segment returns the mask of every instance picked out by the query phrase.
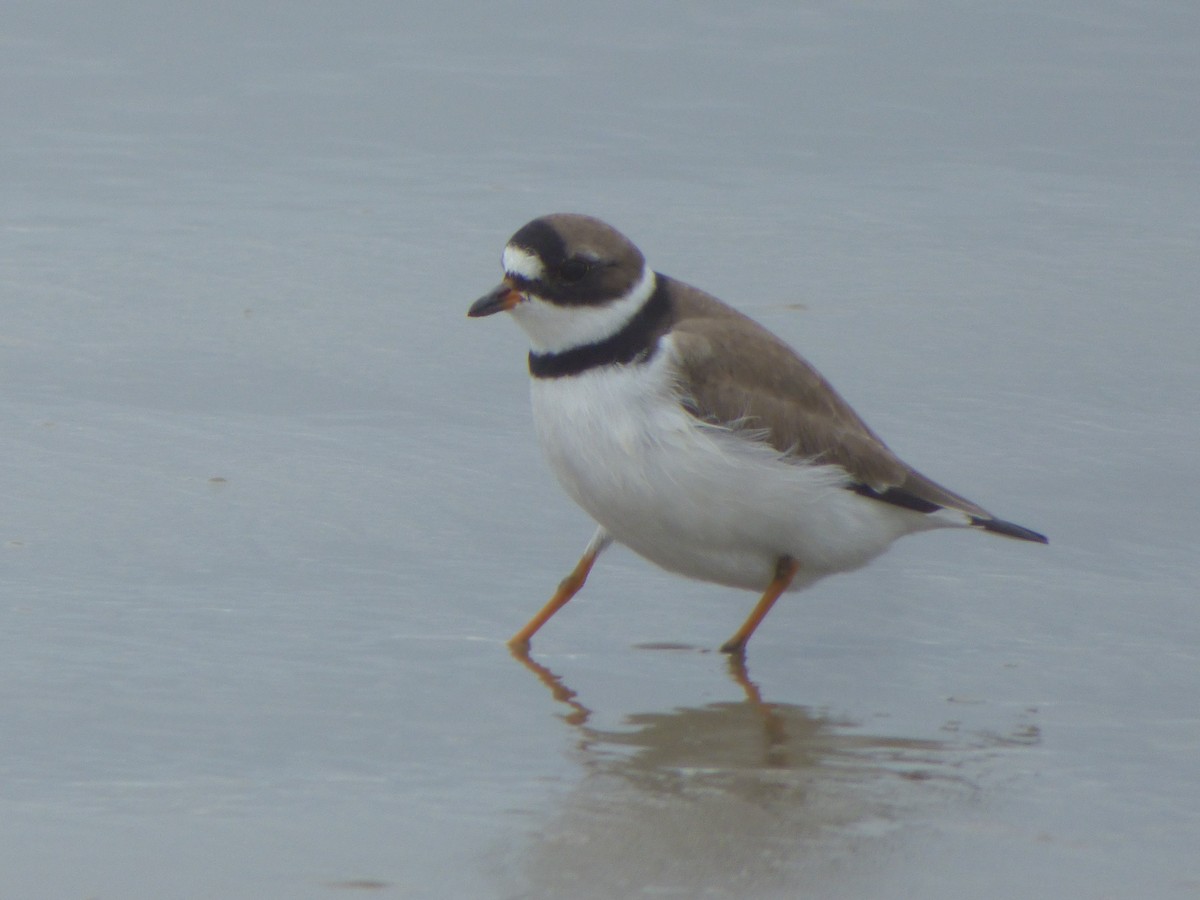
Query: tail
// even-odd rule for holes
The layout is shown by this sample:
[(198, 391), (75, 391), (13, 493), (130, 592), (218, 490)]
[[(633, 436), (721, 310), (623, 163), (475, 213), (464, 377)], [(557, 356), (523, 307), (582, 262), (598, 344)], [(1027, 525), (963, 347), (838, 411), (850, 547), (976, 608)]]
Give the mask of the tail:
[(1048, 538), (1040, 533), (1001, 519), (970, 516), (970, 524), (990, 532), (1012, 538), (1044, 544), (1048, 544)]

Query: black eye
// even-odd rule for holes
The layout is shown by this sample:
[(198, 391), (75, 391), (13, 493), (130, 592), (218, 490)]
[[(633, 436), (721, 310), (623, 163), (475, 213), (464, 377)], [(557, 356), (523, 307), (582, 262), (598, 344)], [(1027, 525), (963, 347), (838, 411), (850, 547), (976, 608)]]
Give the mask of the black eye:
[(580, 281), (586, 276), (592, 267), (592, 265), (589, 261), (575, 257), (563, 261), (558, 270), (558, 276), (563, 282), (574, 283)]

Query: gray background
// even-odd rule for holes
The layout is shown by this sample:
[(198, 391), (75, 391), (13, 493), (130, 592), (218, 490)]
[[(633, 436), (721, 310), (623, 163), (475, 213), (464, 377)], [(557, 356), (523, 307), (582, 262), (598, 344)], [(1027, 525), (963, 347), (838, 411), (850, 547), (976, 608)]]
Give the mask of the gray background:
[[(1200, 13), (1193, 2), (604, 4), (9, 2), (0, 18), (2, 235), (0, 264), (0, 895), (25, 898), (628, 897), (1179, 897), (1200, 895), (1200, 618), (1197, 611), (1200, 409)], [(466, 306), (497, 281), (503, 241), (527, 219), (558, 209), (598, 214), (632, 236), (658, 269), (709, 289), (762, 321), (806, 353), (906, 460), (1002, 515), (1050, 534), (1048, 549), (962, 533), (915, 537), (872, 566), (781, 602), (749, 648), (750, 691), (715, 651), (753, 605), (752, 595), (679, 580), (616, 550), (536, 643), (540, 673), (510, 658), (504, 643), (574, 563), (592, 527), (551, 482), (530, 432), (521, 334), (506, 320), (466, 321)]]

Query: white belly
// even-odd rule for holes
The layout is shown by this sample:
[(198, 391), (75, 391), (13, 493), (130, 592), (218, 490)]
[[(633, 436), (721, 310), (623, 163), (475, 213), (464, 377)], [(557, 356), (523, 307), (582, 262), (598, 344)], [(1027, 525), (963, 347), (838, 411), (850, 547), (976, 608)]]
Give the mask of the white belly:
[(593, 370), (571, 378), (533, 380), (532, 397), (535, 425), (545, 455), (566, 492), (619, 542), (659, 566), (684, 575), (729, 586), (761, 590), (770, 582), (782, 555), (799, 561), (801, 569), (791, 588), (797, 590), (828, 574), (859, 567), (882, 552), (898, 536), (937, 525), (918, 514), (862, 497), (844, 488), (845, 474), (840, 468), (783, 461), (771, 447), (719, 428), (701, 425), (683, 410), (673, 392), (668, 344), (648, 364)]

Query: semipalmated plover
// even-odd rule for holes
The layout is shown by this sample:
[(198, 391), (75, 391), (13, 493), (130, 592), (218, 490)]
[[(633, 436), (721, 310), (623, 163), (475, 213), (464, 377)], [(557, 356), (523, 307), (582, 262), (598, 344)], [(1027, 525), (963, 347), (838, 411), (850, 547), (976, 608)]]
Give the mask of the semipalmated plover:
[(704, 291), (652, 271), (635, 245), (606, 223), (584, 215), (558, 214), (535, 219), (516, 232), (503, 250), (503, 282), (469, 307), (471, 318), (509, 311), (529, 337), (534, 421), (541, 446), (562, 487), (599, 525), (580, 560), (542, 610), (509, 641), (523, 650), (537, 630), (582, 587), (597, 557), (615, 540), (667, 570), (701, 580), (762, 592), (756, 607), (721, 650), (739, 653), (781, 593), (805, 588), (824, 576), (861, 567), (903, 535), (937, 528), (966, 527), (1045, 544), (1042, 534), (997, 518), (978, 505), (938, 485), (897, 458), (818, 372), (775, 335)]

